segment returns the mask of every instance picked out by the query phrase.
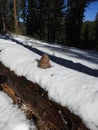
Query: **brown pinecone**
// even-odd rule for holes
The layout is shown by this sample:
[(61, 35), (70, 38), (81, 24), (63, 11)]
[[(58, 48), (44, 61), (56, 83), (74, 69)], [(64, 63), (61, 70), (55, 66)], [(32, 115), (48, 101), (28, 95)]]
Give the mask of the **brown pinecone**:
[(38, 68), (39, 67), (44, 69), (49, 68), (52, 66), (50, 64), (48, 55), (44, 53), (41, 58), (39, 62)]

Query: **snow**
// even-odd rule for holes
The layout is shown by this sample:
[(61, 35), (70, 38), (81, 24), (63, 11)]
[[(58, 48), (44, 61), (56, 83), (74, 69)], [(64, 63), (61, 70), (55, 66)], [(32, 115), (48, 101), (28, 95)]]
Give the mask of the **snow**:
[(26, 119), (26, 118), (23, 112), (19, 110), (17, 105), (13, 105), (13, 103), (12, 99), (7, 96), (4, 92), (0, 92), (0, 130), (30, 130), (30, 128), (32, 128), (31, 130), (36, 130), (35, 126), (34, 125), (34, 124), (31, 125), (30, 121)]
[[(8, 36), (7, 40), (2, 38), (1, 40), (0, 38), (0, 60), (4, 65), (8, 67), (12, 70), (19, 76), (24, 76), (29, 80), (40, 85), (43, 89), (45, 89), (48, 93), (49, 98), (62, 105), (63, 106), (68, 107), (69, 110), (75, 114), (81, 117), (81, 118), (84, 122), (86, 126), (92, 130), (98, 130), (98, 111), (97, 113), (98, 107), (98, 52), (91, 51), (85, 50), (80, 50), (75, 48), (71, 48), (63, 46), (57, 45), (50, 45), (47, 43), (39, 41), (22, 36), (10, 35), (12, 36)], [(38, 62), (41, 58), (42, 52), (47, 52), (45, 53), (49, 54), (51, 65), (53, 67), (46, 69), (42, 69), (38, 67)], [(32, 51), (18, 44), (23, 44), (28, 45), (32, 47)]]

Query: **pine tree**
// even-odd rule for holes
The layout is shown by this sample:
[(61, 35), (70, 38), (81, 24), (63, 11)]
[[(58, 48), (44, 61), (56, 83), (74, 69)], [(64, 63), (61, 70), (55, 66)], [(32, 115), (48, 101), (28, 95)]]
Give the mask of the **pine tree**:
[(6, 3), (5, 13), (6, 11), (5, 18), (6, 29), (10, 31), (14, 31), (15, 30), (14, 26), (15, 28), (14, 23), (14, 16), (13, 11), (14, 13), (13, 8), (13, 1), (11, 0), (6, 0), (5, 4)]
[(31, 35), (36, 38), (38, 37), (36, 37), (38, 33), (38, 26), (39, 28), (38, 22), (38, 18), (37, 5), (37, 0), (33, 0), (32, 2), (32, 0), (28, 0), (28, 12), (27, 16), (26, 27), (27, 35)]
[(74, 45), (78, 47), (79, 41), (81, 30), (83, 16), (85, 9), (85, 3), (86, 5), (85, 1), (81, 0), (69, 0), (68, 3), (67, 12), (66, 10), (65, 19), (65, 27), (66, 35), (65, 33), (66, 37), (66, 40), (68, 45), (73, 46), (74, 46)]
[(62, 7), (64, 3), (64, 1), (62, 0), (50, 0), (52, 1), (47, 1), (46, 4), (46, 8), (45, 12), (46, 22), (48, 32), (47, 37), (48, 41), (54, 43), (59, 39), (57, 38), (61, 36), (58, 35), (63, 31), (61, 31), (62, 17), (63, 19)]
[(54, 4), (53, 10), (52, 14), (53, 13), (52, 29), (52, 37), (51, 35), (52, 39), (52, 41), (54, 44), (57, 40), (58, 42), (58, 36), (59, 38), (62, 33), (60, 32), (62, 32), (61, 27), (62, 22), (63, 18), (62, 7), (64, 3), (64, 1), (62, 0), (54, 0), (53, 6)]
[(85, 25), (82, 36), (82, 44), (79, 46), (86, 49), (90, 49), (91, 45), (90, 46), (89, 35), (89, 23), (87, 23), (89, 22), (85, 23)]
[(44, 40), (48, 40), (50, 42), (55, 42), (58, 37), (59, 36), (57, 36), (60, 29), (62, 18), (63, 14), (62, 16), (62, 6), (64, 2), (63, 0), (35, 0), (33, 1), (29, 0), (28, 7), (27, 25), (27, 33), (28, 35), (32, 35), (37, 38)]
[(66, 41), (69, 46), (74, 46), (79, 47), (80, 38), (82, 23), (84, 15), (85, 10), (89, 5), (91, 2), (98, 1), (98, 0), (68, 0), (68, 5), (67, 10), (65, 14), (65, 29)]
[(5, 20), (5, 15), (6, 3), (5, 5), (6, 0), (1, 0), (0, 3), (0, 24), (1, 22), (0, 26), (0, 30), (3, 30), (5, 33), (6, 29)]

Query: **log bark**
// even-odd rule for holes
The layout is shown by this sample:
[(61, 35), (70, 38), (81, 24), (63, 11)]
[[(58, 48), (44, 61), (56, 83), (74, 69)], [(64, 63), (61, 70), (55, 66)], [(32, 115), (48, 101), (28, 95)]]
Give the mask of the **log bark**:
[(49, 99), (47, 95), (47, 92), (40, 87), (39, 85), (32, 82), (28, 80), (24, 77), (19, 77), (12, 71), (10, 71), (10, 69), (6, 67), (0, 62), (0, 82), (2, 87), (5, 92), (10, 93), (9, 96), (13, 98), (14, 99), (14, 103), (18, 103), (18, 99), (21, 99), (24, 104), (29, 108), (32, 114), (32, 116), (35, 116), (38, 121), (45, 126), (41, 129), (40, 128), (40, 125), (39, 128), (40, 130), (44, 130), (46, 130), (46, 126), (48, 130), (89, 130), (83, 123), (81, 119), (77, 116), (70, 112), (66, 107), (62, 107), (61, 105), (54, 102)]

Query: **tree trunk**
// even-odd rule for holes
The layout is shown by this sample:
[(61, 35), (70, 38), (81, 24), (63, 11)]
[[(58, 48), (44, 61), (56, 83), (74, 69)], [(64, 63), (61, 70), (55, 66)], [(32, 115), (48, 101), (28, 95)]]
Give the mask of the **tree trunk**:
[(15, 31), (17, 35), (18, 33), (18, 24), (17, 17), (16, 4), (16, 0), (14, 0), (14, 15), (15, 27)]
[(43, 11), (42, 13), (43, 6), (43, 2), (44, 1), (40, 0), (40, 33), (39, 37), (40, 35), (40, 40), (42, 40), (43, 34)]

